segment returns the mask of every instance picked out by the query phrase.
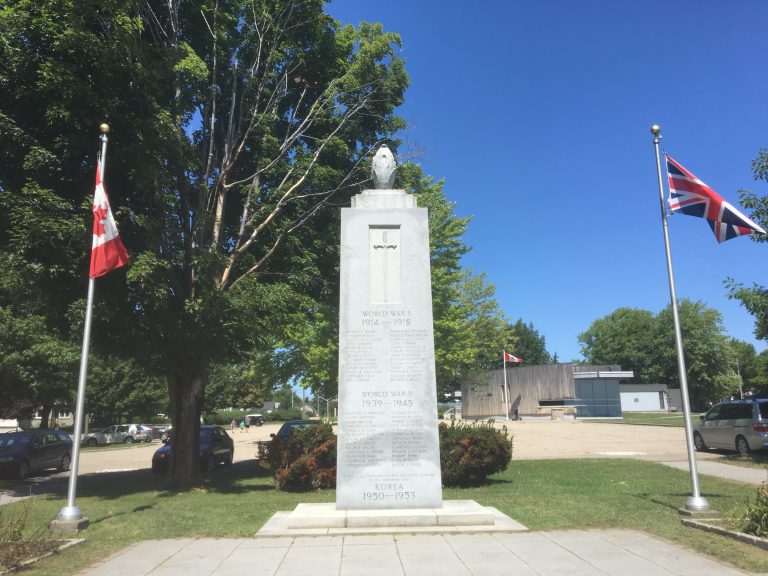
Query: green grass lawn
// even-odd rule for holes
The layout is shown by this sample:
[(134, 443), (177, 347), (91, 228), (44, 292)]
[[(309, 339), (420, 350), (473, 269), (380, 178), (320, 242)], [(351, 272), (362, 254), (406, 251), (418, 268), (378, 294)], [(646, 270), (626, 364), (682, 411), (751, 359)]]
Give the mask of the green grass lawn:
[[(533, 530), (620, 528), (641, 530), (710, 555), (750, 571), (768, 572), (768, 552), (723, 537), (682, 526), (677, 508), (683, 506), (691, 488), (688, 474), (659, 464), (636, 460), (551, 460), (547, 461), (513, 461), (506, 472), (496, 475), (488, 486), (466, 489), (445, 489), (444, 499), (471, 499), (496, 507)], [(34, 576), (72, 574), (130, 544), (144, 540), (185, 537), (251, 537), (274, 512), (293, 509), (299, 502), (329, 502), (335, 499), (334, 491), (295, 494), (276, 491), (272, 481), (251, 462), (242, 462), (228, 469), (220, 467), (196, 489), (185, 493), (171, 493), (163, 490), (163, 480), (146, 471), (92, 475), (80, 478), (77, 503), (90, 521), (90, 525), (82, 534), (87, 541), (43, 561), (23, 573)], [(711, 506), (726, 515), (740, 515), (756, 495), (756, 487), (702, 476), (701, 489)], [(31, 508), (28, 526), (33, 531), (54, 518), (67, 499), (62, 495), (37, 496)], [(3, 518), (7, 521), (21, 506), (16, 504), (3, 507)]]
[[(621, 418), (602, 420), (589, 420), (595, 422), (619, 424), (668, 426), (684, 427), (684, 417), (682, 413), (637, 413), (625, 412)], [(698, 421), (700, 414), (696, 413), (691, 415), (692, 422)]]

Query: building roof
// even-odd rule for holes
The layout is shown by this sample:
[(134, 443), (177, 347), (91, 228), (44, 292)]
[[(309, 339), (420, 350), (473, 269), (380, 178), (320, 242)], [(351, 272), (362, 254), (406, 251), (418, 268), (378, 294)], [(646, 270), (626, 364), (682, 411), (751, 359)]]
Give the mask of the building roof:
[(666, 384), (620, 384), (620, 392), (634, 393), (637, 392), (656, 392), (667, 391), (668, 387)]
[(574, 379), (625, 379), (634, 377), (633, 371), (609, 370), (603, 370), (601, 371), (589, 371), (575, 372), (573, 376)]

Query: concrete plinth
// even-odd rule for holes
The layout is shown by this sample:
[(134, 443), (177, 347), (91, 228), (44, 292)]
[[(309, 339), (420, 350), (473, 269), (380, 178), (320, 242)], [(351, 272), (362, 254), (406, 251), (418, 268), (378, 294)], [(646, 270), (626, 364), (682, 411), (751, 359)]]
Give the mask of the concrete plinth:
[(49, 529), (53, 532), (78, 532), (86, 528), (89, 524), (89, 519), (84, 517), (79, 519), (64, 519), (56, 518), (49, 523)]
[(291, 512), (279, 512), (268, 521), (255, 536), (286, 536), (336, 534), (406, 533), (485, 532), (508, 532), (527, 531), (526, 527), (491, 507), (484, 507), (471, 500), (445, 501), (442, 508), (387, 509), (383, 510), (341, 510), (331, 503), (300, 504)]

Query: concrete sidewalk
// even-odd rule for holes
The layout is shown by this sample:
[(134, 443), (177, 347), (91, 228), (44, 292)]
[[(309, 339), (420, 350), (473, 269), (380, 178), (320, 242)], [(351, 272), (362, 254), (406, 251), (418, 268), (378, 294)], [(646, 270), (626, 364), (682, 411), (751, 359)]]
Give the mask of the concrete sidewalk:
[[(696, 464), (697, 473), (700, 475), (707, 475), (752, 484), (759, 485), (768, 480), (768, 470), (756, 468), (751, 468), (723, 463), (713, 460), (697, 459)], [(688, 471), (689, 469), (688, 460), (684, 461), (663, 461), (659, 463), (681, 470)]]
[(484, 534), (400, 535), (298, 537), (238, 539), (184, 539), (144, 542), (130, 547), (78, 574), (85, 576), (431, 576), (731, 576), (748, 574), (678, 546), (636, 531), (616, 530)]

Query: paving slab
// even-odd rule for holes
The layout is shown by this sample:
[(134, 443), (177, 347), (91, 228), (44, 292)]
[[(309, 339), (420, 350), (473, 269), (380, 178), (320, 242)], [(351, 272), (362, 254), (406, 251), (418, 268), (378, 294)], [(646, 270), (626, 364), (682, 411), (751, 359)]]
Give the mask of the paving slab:
[(574, 530), (569, 531), (507, 533), (411, 534), (225, 539), (180, 539), (145, 542), (134, 545), (80, 572), (79, 576), (250, 576), (358, 576), (490, 576), (744, 576), (749, 574), (687, 549), (641, 532), (628, 530)]

